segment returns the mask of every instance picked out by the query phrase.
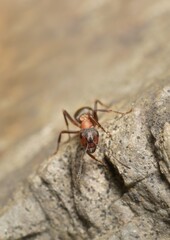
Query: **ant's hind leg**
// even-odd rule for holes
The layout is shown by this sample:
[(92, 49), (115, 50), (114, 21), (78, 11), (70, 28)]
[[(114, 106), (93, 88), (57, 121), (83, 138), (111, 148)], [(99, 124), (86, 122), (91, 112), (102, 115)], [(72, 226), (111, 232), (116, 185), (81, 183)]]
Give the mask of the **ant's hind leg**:
[(99, 104), (104, 107), (106, 108), (110, 107), (109, 106), (103, 103), (99, 100), (95, 100), (94, 106), (94, 110), (95, 110), (99, 109), (97, 108), (97, 104)]
[(131, 112), (132, 112), (132, 107), (129, 111), (125, 112), (116, 111), (111, 109), (98, 109), (95, 111), (102, 112), (113, 112), (118, 114), (125, 115)]
[[(98, 104), (99, 104), (104, 107), (107, 108), (110, 106), (104, 104), (99, 100), (97, 100), (99, 99), (95, 100), (94, 105), (94, 111), (93, 109), (94, 113), (94, 117), (96, 121), (98, 121), (98, 117), (97, 113), (98, 109)], [(107, 109), (107, 111), (108, 111), (108, 110)]]
[(97, 108), (97, 104), (101, 104), (100, 105), (105, 107), (106, 108), (110, 107), (104, 104), (99, 100), (96, 100), (94, 106), (94, 115), (96, 119), (98, 119), (97, 112), (113, 112), (118, 114), (125, 115), (131, 112), (132, 112), (132, 108), (128, 111), (127, 112), (123, 112), (117, 111), (110, 109), (99, 109)]

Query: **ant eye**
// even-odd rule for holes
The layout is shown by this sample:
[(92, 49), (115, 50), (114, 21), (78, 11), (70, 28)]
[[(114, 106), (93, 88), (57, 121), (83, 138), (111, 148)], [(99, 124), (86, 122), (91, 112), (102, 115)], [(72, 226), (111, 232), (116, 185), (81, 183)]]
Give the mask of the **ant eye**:
[(99, 137), (99, 135), (98, 131), (96, 131), (93, 133), (93, 137)]
[(94, 135), (98, 137), (99, 135), (99, 133), (97, 131)]

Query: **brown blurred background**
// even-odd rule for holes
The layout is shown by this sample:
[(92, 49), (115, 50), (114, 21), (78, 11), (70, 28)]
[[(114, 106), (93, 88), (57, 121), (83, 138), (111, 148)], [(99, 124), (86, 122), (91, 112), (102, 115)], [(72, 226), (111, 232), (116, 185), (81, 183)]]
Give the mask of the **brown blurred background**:
[[(36, 165), (50, 155), (55, 148), (57, 132), (65, 127), (62, 114), (62, 108), (67, 109), (71, 114), (80, 106), (93, 104), (94, 99), (98, 98), (107, 103), (115, 103), (119, 100), (144, 89), (149, 79), (157, 78), (169, 69), (169, 34), (168, 30), (170, 25), (170, 1), (146, 0), (141, 1), (131, 0), (106, 0), (82, 1), (74, 0), (70, 1), (24, 0), (0, 0), (0, 7), (0, 138), (0, 188), (1, 194), (0, 201), (2, 205), (16, 186), (23, 181)], [(160, 61), (165, 61), (164, 65), (160, 67)]]

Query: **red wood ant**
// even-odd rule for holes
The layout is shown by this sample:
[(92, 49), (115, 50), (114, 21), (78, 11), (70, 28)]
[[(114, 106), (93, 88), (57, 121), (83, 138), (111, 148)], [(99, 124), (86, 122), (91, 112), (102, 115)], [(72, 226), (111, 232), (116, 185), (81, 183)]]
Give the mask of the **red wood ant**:
[[(130, 113), (132, 109), (129, 111), (124, 113), (122, 112), (116, 111), (109, 109), (98, 109), (98, 104), (106, 108), (109, 108), (99, 100), (94, 101), (94, 108), (88, 107), (89, 106), (83, 107), (81, 108), (76, 111), (73, 119), (70, 115), (66, 110), (63, 110), (63, 114), (67, 128), (67, 130), (65, 130), (61, 131), (58, 137), (57, 146), (57, 148), (55, 154), (58, 152), (59, 147), (61, 140), (62, 133), (63, 134), (69, 134), (69, 138), (70, 138), (70, 134), (79, 134), (80, 138), (81, 145), (84, 147), (86, 153), (94, 160), (105, 166), (105, 164), (101, 161), (97, 159), (94, 155), (92, 155), (96, 150), (98, 144), (99, 138), (99, 134), (96, 128), (95, 129), (96, 126), (100, 128), (106, 133), (108, 134), (106, 131), (98, 121), (98, 117), (97, 112), (112, 112), (117, 113), (123, 115)], [(69, 127), (68, 120), (74, 125), (79, 128), (81, 129), (76, 131), (69, 130)]]

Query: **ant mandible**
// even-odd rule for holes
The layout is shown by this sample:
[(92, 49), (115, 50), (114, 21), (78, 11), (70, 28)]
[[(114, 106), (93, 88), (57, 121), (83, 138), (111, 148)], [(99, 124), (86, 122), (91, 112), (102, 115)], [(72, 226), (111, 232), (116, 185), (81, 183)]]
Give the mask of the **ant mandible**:
[[(99, 160), (93, 155), (92, 155), (96, 150), (98, 144), (99, 138), (99, 134), (96, 128), (94, 127), (98, 126), (101, 129), (106, 133), (108, 133), (106, 131), (98, 121), (98, 117), (97, 112), (112, 112), (117, 113), (123, 115), (130, 113), (132, 110), (131, 108), (130, 111), (124, 113), (122, 112), (116, 111), (109, 109), (98, 109), (98, 104), (106, 108), (109, 108), (99, 100), (95, 100), (94, 104), (94, 108), (88, 107), (89, 106), (83, 107), (81, 108), (76, 111), (73, 119), (70, 115), (66, 110), (63, 110), (63, 114), (67, 128), (67, 130), (62, 130), (58, 136), (57, 147), (55, 154), (58, 152), (59, 147), (61, 140), (62, 133), (63, 134), (69, 134), (69, 138), (70, 138), (70, 134), (79, 134), (80, 138), (81, 145), (84, 147), (86, 153), (94, 160), (105, 166), (103, 162)], [(79, 128), (81, 129), (76, 131), (69, 130), (69, 127), (68, 120), (74, 125)]]

